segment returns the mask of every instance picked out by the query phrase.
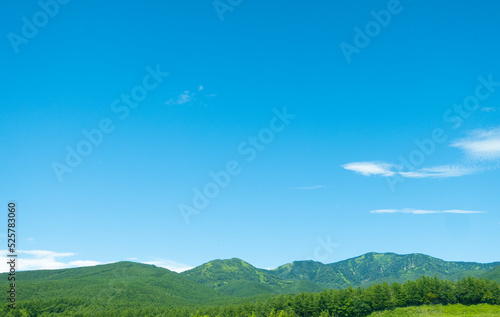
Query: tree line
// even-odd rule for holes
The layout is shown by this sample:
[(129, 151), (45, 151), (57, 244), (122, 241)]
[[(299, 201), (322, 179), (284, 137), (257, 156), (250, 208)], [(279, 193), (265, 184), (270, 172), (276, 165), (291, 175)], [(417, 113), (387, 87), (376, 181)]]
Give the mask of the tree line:
[(496, 305), (500, 304), (500, 285), (496, 282), (484, 279), (468, 277), (456, 282), (427, 277), (422, 277), (413, 281), (408, 281), (402, 284), (396, 282), (391, 284), (386, 283), (376, 284), (365, 289), (349, 287), (345, 289), (335, 290), (331, 289), (322, 291), (318, 293), (303, 293), (293, 296), (277, 296), (266, 301), (208, 308), (198, 312), (198, 316), (214, 316), (227, 317), (241, 316), (270, 317), (350, 317), (367, 316), (373, 312), (400, 307), (439, 304), (445, 305), (450, 304), (460, 304), (469, 305), (485, 303)]
[(201, 317), (355, 317), (367, 316), (373, 312), (400, 307), (439, 304), (458, 304), (471, 305), (484, 303), (495, 305), (500, 305), (500, 285), (496, 282), (484, 279), (468, 277), (456, 282), (427, 277), (422, 277), (415, 280), (409, 280), (402, 284), (396, 283), (389, 284), (385, 282), (364, 288), (329, 289), (314, 293), (302, 293), (295, 295), (284, 295), (274, 296), (264, 300), (252, 301), (247, 301), (243, 303), (216, 306), (182, 307), (163, 306), (160, 301), (154, 303), (142, 304), (132, 299), (126, 300), (109, 302), (104, 306), (98, 305), (82, 298), (20, 301), (15, 310), (8, 308), (6, 303), (0, 310), (0, 316), (132, 316)]

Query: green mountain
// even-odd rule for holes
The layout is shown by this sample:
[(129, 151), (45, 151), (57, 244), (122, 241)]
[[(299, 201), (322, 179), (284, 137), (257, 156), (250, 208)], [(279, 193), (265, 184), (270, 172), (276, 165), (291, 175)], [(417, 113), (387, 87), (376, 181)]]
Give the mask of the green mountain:
[(273, 270), (266, 270), (257, 268), (246, 262), (235, 258), (227, 260), (217, 260), (209, 262), (180, 274), (198, 283), (231, 296), (244, 297), (262, 294), (297, 293), (304, 291), (309, 292), (319, 291), (325, 288), (340, 288), (361, 286), (366, 287), (382, 281), (403, 283), (407, 280), (414, 280), (422, 276), (438, 277), (455, 281), (467, 276), (480, 277), (500, 263), (483, 264), (470, 262), (449, 262), (429, 256), (420, 254), (399, 255), (392, 253), (369, 253), (364, 255), (335, 263), (328, 264), (312, 261), (297, 261), (283, 265)]
[[(45, 301), (56, 299), (63, 299), (67, 301), (85, 299), (88, 303), (97, 305), (120, 304), (134, 301), (144, 303), (160, 303), (164, 305), (186, 305), (227, 303), (231, 298), (182, 276), (177, 273), (150, 265), (128, 262), (119, 262), (117, 263), (87, 267), (53, 270), (24, 271), (16, 273), (16, 279), (17, 299), (24, 301), (36, 300)], [(2, 289), (6, 289), (7, 276), (5, 273), (0, 275)]]
[(483, 277), (488, 279), (493, 280), (499, 283), (500, 283), (500, 265), (490, 271), (484, 274)]
[[(421, 254), (399, 255), (392, 253), (370, 253), (344, 261), (328, 264), (312, 261), (298, 261), (283, 265), (273, 270), (259, 269), (239, 259), (217, 260), (206, 263), (183, 273), (175, 273), (163, 268), (131, 262), (121, 262), (90, 267), (56, 270), (47, 270), (16, 272), (17, 300), (39, 307), (38, 301), (56, 309), (59, 305), (75, 307), (128, 307), (138, 303), (155, 307), (212, 305), (241, 302), (244, 297), (266, 297), (273, 294), (292, 294), (319, 291), (325, 288), (344, 288), (348, 286), (359, 286), (366, 287), (381, 281), (394, 282), (402, 282), (422, 276), (436, 276), (443, 279), (456, 280), (466, 276), (491, 278), (497, 281), (500, 274), (499, 263), (484, 264), (468, 262), (448, 262)], [(0, 287), (6, 290), (8, 285), (7, 274), (0, 274)]]
[(297, 281), (309, 281), (325, 287), (334, 288), (338, 288), (344, 285), (350, 285), (349, 281), (345, 279), (341, 272), (337, 269), (319, 262), (311, 261), (296, 261), (291, 263), (283, 265), (275, 269), (270, 271), (270, 273), (282, 279)]
[(441, 260), (427, 255), (419, 254), (400, 255), (392, 253), (369, 253), (362, 256), (335, 263), (329, 264), (332, 268), (338, 269), (349, 282), (354, 285), (372, 284), (383, 281), (392, 282), (403, 282), (407, 280), (413, 280), (422, 276), (436, 276), (441, 279), (447, 279), (455, 281), (467, 276), (479, 277), (499, 264), (497, 263), (484, 264), (472, 262), (454, 262)]
[(327, 288), (344, 288), (350, 286), (356, 287), (358, 286), (367, 287), (375, 283), (385, 281), (389, 283), (396, 282), (402, 283), (408, 280), (414, 280), (422, 276), (436, 276), (441, 279), (447, 279), (455, 281), (467, 276), (480, 277), (500, 263), (483, 264), (471, 262), (449, 262), (429, 256), (421, 254), (400, 255), (392, 253), (369, 253), (361, 256), (334, 263), (328, 264), (312, 261), (297, 261), (283, 265), (273, 270), (258, 269), (250, 264), (239, 259), (217, 260), (209, 262), (181, 274), (196, 282), (232, 296), (243, 297), (261, 294), (298, 293), (303, 291), (310, 292), (317, 291)]
[(455, 281), (467, 276), (480, 277), (500, 263), (483, 264), (471, 262), (449, 262), (421, 254), (400, 255), (392, 253), (369, 253), (361, 256), (330, 264), (326, 264), (310, 261), (302, 261), (290, 263), (273, 270), (273, 274), (283, 279), (294, 280), (307, 280), (329, 288), (343, 288), (349, 286), (368, 286), (374, 283), (385, 281), (389, 283), (394, 282), (403, 282), (407, 280), (414, 280), (422, 276), (434, 276)]
[(228, 295), (239, 297), (245, 297), (263, 294), (296, 293), (303, 291), (315, 291), (325, 288), (310, 281), (294, 281), (286, 280), (274, 275), (268, 270), (257, 268), (246, 262), (236, 258), (226, 260), (216, 260), (206, 263), (195, 268), (181, 273), (180, 274), (196, 282), (214, 289)]

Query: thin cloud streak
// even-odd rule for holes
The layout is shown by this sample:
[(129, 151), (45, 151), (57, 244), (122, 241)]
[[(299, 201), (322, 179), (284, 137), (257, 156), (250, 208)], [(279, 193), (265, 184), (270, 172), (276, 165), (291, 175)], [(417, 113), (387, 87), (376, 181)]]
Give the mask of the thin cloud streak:
[(407, 178), (442, 178), (457, 177), (474, 174), (480, 171), (480, 169), (476, 167), (470, 167), (454, 165), (445, 165), (419, 169), (414, 171), (406, 172), (397, 171), (398, 166), (389, 163), (379, 162), (355, 162), (342, 165), (342, 168), (353, 171), (364, 176), (369, 176), (376, 175), (386, 177), (391, 177), (397, 175)]
[(483, 211), (478, 211), (460, 210), (456, 209), (448, 210), (432, 210), (412, 209), (406, 208), (404, 209), (384, 209), (374, 210), (370, 211), (370, 213), (379, 214), (392, 214), (396, 213), (417, 214), (440, 214), (444, 213), (459, 214), (478, 214), (487, 213)]
[(312, 190), (324, 188), (328, 188), (326, 186), (320, 185), (317, 185), (313, 186), (297, 187), (296, 187), (292, 189), (301, 190)]
[(448, 165), (442, 165), (444, 166), (439, 166), (427, 168), (423, 168), (416, 171), (410, 172), (398, 172), (398, 174), (404, 177), (409, 178), (444, 178), (457, 177), (474, 174), (480, 171), (480, 168), (460, 166)]
[(365, 176), (377, 175), (386, 176), (392, 176), (396, 173), (390, 170), (396, 166), (391, 164), (382, 162), (353, 162), (346, 164), (342, 165), (343, 169), (350, 170), (356, 172)]

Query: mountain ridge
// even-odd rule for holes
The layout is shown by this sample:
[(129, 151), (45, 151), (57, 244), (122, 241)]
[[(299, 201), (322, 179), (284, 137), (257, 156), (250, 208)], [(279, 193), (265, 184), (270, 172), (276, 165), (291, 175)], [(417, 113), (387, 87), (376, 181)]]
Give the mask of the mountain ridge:
[[(357, 257), (327, 264), (311, 260), (294, 261), (270, 270), (256, 268), (247, 262), (237, 258), (210, 261), (192, 269), (179, 273), (194, 281), (232, 296), (241, 296), (258, 295), (259, 291), (275, 293), (286, 293), (294, 290), (315, 291), (327, 288), (344, 288), (350, 286), (356, 287), (358, 286), (367, 287), (375, 283), (385, 281), (390, 283), (416, 279), (422, 276), (435, 276), (456, 281), (465, 276), (481, 277), (489, 271), (499, 266), (500, 262), (485, 263), (456, 261), (447, 261), (418, 253), (400, 255), (392, 252), (384, 253), (370, 252)], [(233, 291), (243, 285), (254, 289), (237, 294)]]
[[(93, 303), (112, 303), (118, 301), (139, 300), (145, 303), (152, 303), (160, 301), (172, 305), (192, 305), (200, 302), (214, 304), (232, 301), (231, 297), (183, 277), (178, 274), (167, 269), (157, 267), (153, 265), (126, 261), (112, 263), (86, 267), (49, 270), (37, 270), (16, 272), (16, 278), (15, 282), (18, 298), (25, 300), (50, 300), (63, 297), (67, 300), (75, 300), (85, 294), (89, 305)], [(0, 285), (6, 286), (9, 282), (7, 278), (8, 273), (1, 273), (0, 278)]]
[(490, 271), (487, 272), (483, 277), (488, 279), (493, 280), (499, 283), (500, 285), (500, 266), (498, 266), (496, 267)]
[[(238, 258), (212, 260), (192, 269), (179, 273), (155, 265), (124, 261), (94, 266), (53, 270), (38, 270), (18, 272), (20, 296), (33, 296), (37, 294), (49, 298), (60, 289), (66, 289), (65, 296), (71, 297), (73, 293), (71, 286), (78, 285), (87, 294), (99, 293), (100, 288), (112, 289), (110, 298), (124, 298), (133, 297), (138, 290), (147, 295), (145, 300), (160, 300), (179, 304), (189, 304), (194, 302), (213, 303), (239, 298), (277, 294), (293, 294), (320, 291), (327, 288), (365, 287), (385, 281), (389, 283), (396, 282), (403, 283), (407, 280), (413, 280), (422, 276), (437, 277), (441, 279), (457, 280), (466, 276), (483, 277), (500, 282), (500, 262), (485, 263), (456, 261), (447, 261), (418, 253), (402, 255), (394, 253), (379, 253), (371, 252), (360, 256), (327, 264), (311, 260), (294, 261), (280, 266), (274, 269), (264, 269), (258, 268)], [(0, 278), (2, 284), (7, 282), (7, 273), (1, 273)], [(103, 280), (110, 281), (103, 285)]]

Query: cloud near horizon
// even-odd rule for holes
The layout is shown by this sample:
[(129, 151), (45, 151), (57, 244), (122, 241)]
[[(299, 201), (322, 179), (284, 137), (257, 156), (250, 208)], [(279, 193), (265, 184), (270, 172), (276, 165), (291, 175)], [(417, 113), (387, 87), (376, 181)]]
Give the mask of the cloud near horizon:
[(411, 214), (440, 214), (444, 213), (459, 214), (476, 214), (487, 213), (483, 211), (455, 210), (457, 209), (451, 210), (432, 210), (412, 209), (406, 208), (404, 209), (384, 209), (374, 210), (370, 211), (370, 213), (381, 214), (385, 213), (386, 214), (402, 213)]
[[(16, 250), (18, 256), (16, 261), (17, 263), (16, 270), (20, 271), (39, 270), (46, 270), (61, 269), (83, 267), (114, 263), (116, 262), (104, 262), (88, 260), (81, 260), (65, 261), (64, 258), (73, 257), (77, 255), (76, 253), (66, 252), (68, 253), (61, 253), (45, 250)], [(140, 261), (136, 258), (128, 258), (127, 260), (145, 264), (152, 264), (156, 266), (168, 269), (179, 273), (183, 271), (191, 269), (192, 267), (176, 262), (168, 260), (147, 261), (145, 262)], [(7, 257), (8, 251), (6, 250), (0, 250), (0, 260), (2, 263), (0, 266), (0, 273), (8, 272), (10, 268), (7, 263), (11, 258)]]
[[(44, 250), (16, 250), (19, 258), (16, 269), (21, 271), (30, 270), (53, 269), (76, 268), (74, 267), (92, 266), (100, 264), (104, 264), (103, 262), (86, 260), (63, 261), (62, 258), (72, 257), (78, 254), (73, 253), (60, 253)], [(7, 257), (8, 251), (6, 250), (0, 250), (0, 260), (3, 263), (0, 267), (0, 273), (8, 272), (9, 268), (7, 262), (11, 259)]]
[(154, 266), (165, 268), (171, 271), (173, 271), (178, 273), (195, 268), (191, 266), (190, 266), (180, 263), (168, 260), (154, 260), (156, 261), (151, 261), (143, 262), (141, 263), (156, 265)]

